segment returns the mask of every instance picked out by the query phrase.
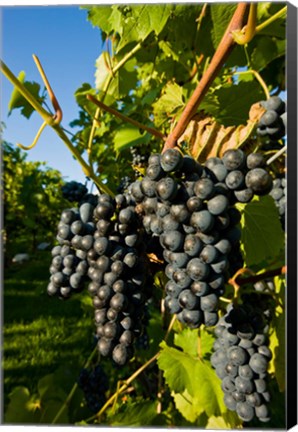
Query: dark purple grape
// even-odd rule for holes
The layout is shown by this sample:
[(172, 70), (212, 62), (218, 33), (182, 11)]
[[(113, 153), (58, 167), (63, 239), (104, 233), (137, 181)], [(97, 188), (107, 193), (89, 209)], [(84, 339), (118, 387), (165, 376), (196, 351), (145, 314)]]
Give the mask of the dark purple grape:
[(201, 240), (196, 235), (192, 234), (187, 234), (184, 241), (184, 250), (189, 256), (194, 257), (199, 255), (203, 248), (203, 244)]
[(170, 172), (179, 170), (183, 164), (183, 157), (181, 153), (178, 150), (174, 149), (168, 149), (161, 155), (160, 160), (160, 164), (164, 171), (166, 172)]
[(161, 245), (166, 248), (173, 252), (181, 250), (182, 247), (184, 242), (184, 236), (181, 232), (174, 230), (176, 231), (169, 231), (163, 234), (160, 238)]
[(247, 173), (245, 179), (246, 186), (254, 191), (255, 194), (259, 195), (263, 195), (269, 193), (272, 187), (272, 177), (262, 168), (254, 168)]
[(213, 227), (214, 223), (214, 216), (207, 210), (200, 210), (202, 211), (194, 212), (191, 217), (190, 222), (190, 223), (193, 227), (202, 232), (205, 233), (209, 232)]
[(226, 177), (225, 182), (229, 189), (232, 190), (242, 190), (245, 185), (245, 177), (241, 170), (233, 170), (229, 172), (229, 173)]
[(158, 182), (156, 186), (156, 191), (158, 196), (163, 200), (172, 200), (175, 196), (177, 192), (177, 184), (175, 180), (173, 178), (169, 177), (165, 177), (158, 181)]
[(193, 258), (188, 262), (187, 267), (187, 271), (189, 275), (193, 281), (199, 281), (206, 280), (209, 274), (210, 270), (209, 266), (203, 262), (198, 258)]
[(195, 184), (194, 188), (194, 192), (196, 196), (203, 200), (205, 199), (209, 199), (213, 196), (214, 192), (214, 184), (212, 180), (208, 178), (200, 178)]
[(210, 199), (207, 203), (207, 208), (210, 213), (214, 215), (219, 215), (226, 211), (227, 210), (229, 206), (229, 202), (228, 198), (224, 195), (216, 195), (216, 196)]
[(180, 304), (182, 307), (190, 310), (195, 309), (198, 305), (199, 304), (198, 297), (195, 296), (190, 289), (183, 289), (179, 295), (178, 300)]
[(222, 159), (224, 165), (227, 169), (229, 171), (241, 169), (244, 167), (246, 161), (246, 157), (244, 152), (242, 150), (238, 149), (230, 149), (225, 152)]

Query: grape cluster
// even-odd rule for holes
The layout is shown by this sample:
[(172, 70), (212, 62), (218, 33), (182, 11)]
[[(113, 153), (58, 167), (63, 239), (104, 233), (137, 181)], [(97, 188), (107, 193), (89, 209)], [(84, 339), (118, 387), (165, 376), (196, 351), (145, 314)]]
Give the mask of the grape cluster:
[(117, 193), (120, 194), (125, 193), (128, 189), (132, 181), (130, 177), (129, 176), (125, 176), (120, 179), (119, 187), (118, 185), (117, 189)]
[(59, 244), (52, 249), (52, 261), (50, 267), (50, 271), (51, 277), (47, 289), (48, 294), (52, 296), (57, 295), (61, 298), (69, 298), (73, 292), (81, 292), (87, 279), (88, 266), (87, 257), (87, 252), (92, 240), (95, 229), (95, 225), (92, 220), (94, 206), (88, 202), (82, 204), (79, 208), (64, 209), (62, 212), (58, 228), (57, 240)]
[(64, 184), (61, 189), (63, 197), (69, 201), (72, 202), (78, 202), (86, 195), (88, 191), (85, 185), (84, 185), (79, 182), (73, 181), (71, 181)]
[(99, 195), (98, 204), (94, 211), (94, 217), (96, 224), (96, 229), (93, 236), (93, 243), (88, 252), (87, 257), (89, 266), (88, 275), (91, 280), (88, 289), (92, 297), (95, 313), (96, 332), (98, 337), (98, 348), (101, 355), (111, 357), (117, 365), (124, 365), (133, 355), (133, 340), (142, 333), (142, 315), (147, 297), (145, 284), (146, 280), (146, 261), (145, 246), (143, 242), (142, 227), (138, 215), (129, 195), (123, 195), (119, 194), (113, 199), (107, 195)]
[(81, 370), (78, 380), (78, 385), (84, 393), (85, 400), (87, 405), (91, 412), (96, 413), (99, 411), (106, 401), (105, 394), (108, 389), (108, 378), (101, 366), (97, 365), (94, 369), (87, 369), (85, 368)]
[(217, 320), (218, 298), (223, 294), (230, 264), (232, 269), (242, 260), (239, 250), (240, 231), (237, 226), (240, 220), (240, 214), (233, 206), (236, 201), (249, 202), (255, 194), (261, 195), (269, 192), (272, 186), (272, 178), (263, 167), (265, 165), (263, 157), (259, 154), (252, 154), (247, 157), (242, 150), (228, 150), (221, 159), (216, 157), (208, 159), (203, 167), (191, 157), (183, 156), (177, 149), (169, 149), (161, 155), (156, 153), (150, 156), (146, 173), (142, 180), (133, 182), (129, 190), (143, 213), (143, 225), (148, 235), (158, 237), (163, 250), (163, 258), (166, 263), (165, 272), (169, 280), (166, 286), (165, 306), (171, 314), (176, 314), (180, 321), (192, 328), (197, 328), (203, 323), (209, 326), (216, 324)]
[(132, 158), (132, 165), (134, 168), (135, 174), (138, 178), (140, 174), (140, 170), (144, 169), (146, 166), (148, 158), (150, 155), (146, 150), (146, 148), (144, 152), (143, 148), (137, 147), (130, 147), (130, 151)]
[(248, 422), (256, 417), (263, 422), (269, 421), (270, 417), (268, 406), (270, 395), (267, 388), (267, 370), (272, 354), (268, 346), (269, 342), (268, 334), (271, 311), (267, 294), (255, 293), (242, 294), (242, 304), (235, 305), (231, 304), (227, 307), (227, 312), (219, 321), (215, 329), (216, 340), (213, 347), (214, 351), (211, 357), (211, 363), (221, 381), (221, 387), (224, 393), (224, 401), (227, 408), (237, 413), (241, 420)]
[(285, 228), (285, 222), (286, 202), (286, 198), (287, 182), (286, 178), (283, 176), (279, 178), (275, 178), (273, 181), (273, 187), (270, 193), (270, 194), (273, 198), (278, 209), (281, 223), (281, 224), (284, 230)]
[(284, 101), (280, 97), (276, 96), (272, 96), (267, 100), (261, 102), (261, 105), (267, 110), (262, 116), (257, 127), (257, 134), (262, 137), (269, 137), (274, 140), (282, 138), (286, 132), (286, 121), (287, 117), (286, 110), (286, 105)]

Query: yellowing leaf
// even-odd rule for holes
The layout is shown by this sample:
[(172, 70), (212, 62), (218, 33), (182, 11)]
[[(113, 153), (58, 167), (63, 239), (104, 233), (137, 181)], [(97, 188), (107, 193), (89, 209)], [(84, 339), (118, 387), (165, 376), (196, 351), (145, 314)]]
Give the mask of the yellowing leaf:
[(253, 130), (264, 112), (264, 110), (259, 103), (252, 105), (249, 114), (249, 119), (245, 125), (231, 126), (226, 126), (226, 127), (215, 121), (214, 117), (207, 115), (202, 111), (195, 115), (184, 132), (178, 140), (178, 144), (180, 144), (184, 141), (188, 144), (190, 152), (195, 159), (202, 163), (209, 157), (222, 156), (225, 151), (229, 149), (241, 147), (249, 138)]

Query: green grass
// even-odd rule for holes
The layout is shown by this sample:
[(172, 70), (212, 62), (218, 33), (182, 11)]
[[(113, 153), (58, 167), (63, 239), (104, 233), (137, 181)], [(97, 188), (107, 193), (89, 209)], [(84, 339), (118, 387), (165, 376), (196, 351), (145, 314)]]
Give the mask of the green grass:
[(78, 295), (67, 301), (49, 297), (46, 291), (49, 275), (48, 269), (51, 258), (49, 252), (39, 252), (33, 260), (20, 266), (11, 267), (4, 275), (3, 308), (3, 342), (2, 361), (4, 392), (4, 400), (7, 404), (10, 392), (17, 386), (26, 386), (31, 392), (36, 390), (38, 380), (62, 366), (83, 366), (93, 348), (93, 321), (92, 310), (88, 308), (84, 310), (81, 302), (82, 294)]

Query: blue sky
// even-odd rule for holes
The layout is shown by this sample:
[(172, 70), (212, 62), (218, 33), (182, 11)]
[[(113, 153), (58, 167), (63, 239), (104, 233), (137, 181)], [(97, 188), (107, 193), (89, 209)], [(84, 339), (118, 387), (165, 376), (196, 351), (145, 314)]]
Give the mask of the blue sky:
[[(87, 20), (87, 11), (75, 6), (58, 6), (20, 7), (1, 7), (2, 17), (2, 50), (1, 57), (16, 76), (23, 69), (26, 73), (26, 80), (39, 82), (43, 88), (42, 81), (32, 58), (32, 54), (38, 55), (53, 89), (63, 110), (63, 118), (62, 125), (68, 129), (69, 122), (77, 117), (78, 110), (74, 97), (74, 92), (84, 82), (94, 83), (95, 61), (101, 52), (102, 44), (100, 30), (93, 27)], [(62, 173), (66, 180), (76, 180), (85, 183), (85, 178), (80, 166), (73, 158), (65, 145), (48, 126), (44, 131), (36, 147), (28, 152), (28, 160), (35, 160), (46, 161), (50, 167), (57, 169)], [(40, 116), (35, 112), (28, 121), (21, 115), (19, 110), (14, 110), (11, 115), (7, 117), (7, 107), (13, 87), (5, 77), (1, 76), (1, 119), (6, 125), (3, 139), (14, 144), (18, 141), (27, 146), (31, 143), (42, 122)]]

